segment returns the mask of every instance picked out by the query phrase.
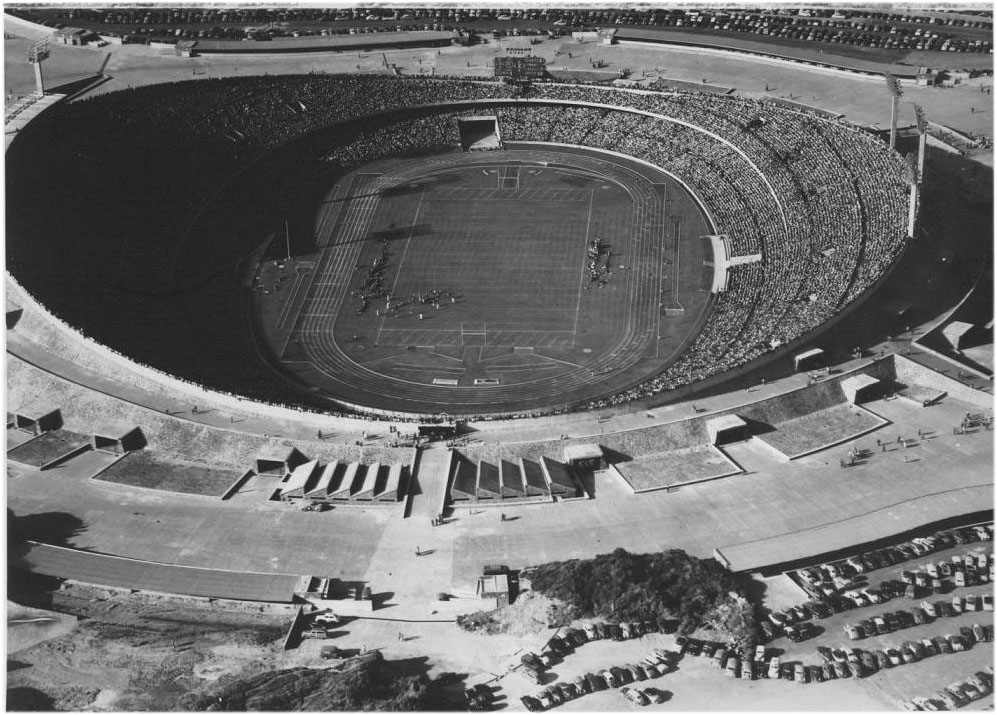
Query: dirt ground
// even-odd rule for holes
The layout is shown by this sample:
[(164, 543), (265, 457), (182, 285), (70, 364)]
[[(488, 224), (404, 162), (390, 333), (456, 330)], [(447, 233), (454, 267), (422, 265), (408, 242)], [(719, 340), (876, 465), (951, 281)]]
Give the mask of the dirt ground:
[[(54, 593), (51, 607), (60, 613), (8, 604), (7, 708), (85, 711), (166, 710), (174, 706), (178, 698), (212, 683), (226, 675), (248, 675), (283, 666), (282, 641), (291, 617), (209, 611), (171, 602), (154, 605), (133, 602), (127, 596), (104, 598), (86, 590)], [(51, 618), (55, 624), (44, 634), (27, 634), (22, 619)]]

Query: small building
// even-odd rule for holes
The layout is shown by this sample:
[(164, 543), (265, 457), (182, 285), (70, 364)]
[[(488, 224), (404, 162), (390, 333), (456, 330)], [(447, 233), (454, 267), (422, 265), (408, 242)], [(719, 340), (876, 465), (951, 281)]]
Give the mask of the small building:
[(573, 469), (596, 471), (606, 469), (607, 467), (602, 448), (597, 444), (577, 444), (565, 446), (563, 454), (564, 462)]
[(522, 459), (521, 461), (526, 493), (527, 496), (537, 496), (550, 497), (551, 491), (545, 474), (541, 464), (532, 460)]
[(824, 351), (818, 348), (814, 348), (805, 351), (794, 356), (794, 367), (797, 372), (821, 368), (824, 363)]
[(707, 420), (707, 428), (710, 444), (717, 445), (732, 443), (748, 439), (750, 435), (746, 422), (736, 415), (728, 414)]
[(456, 469), (451, 490), (451, 497), (454, 502), (466, 502), (477, 501), (477, 476), (475, 466), (470, 462), (458, 456)]
[(499, 471), (500, 491), (502, 499), (513, 499), (524, 498), (526, 495), (523, 479), (523, 475), (519, 465), (507, 460), (501, 460), (499, 464)]
[(916, 86), (932, 86), (937, 82), (937, 74), (928, 67), (919, 67), (917, 73), (915, 81)]
[(294, 468), (308, 460), (295, 448), (283, 445), (266, 444), (256, 455), (256, 474), (268, 476), (276, 476), (282, 479), (292, 472)]
[(541, 462), (549, 484), (551, 494), (566, 499), (576, 498), (584, 496), (584, 491), (578, 483), (570, 466), (545, 457), (541, 457)]
[(8, 298), (6, 302), (6, 319), (7, 329), (10, 330), (14, 328), (20, 320), (23, 315), (23, 307)]
[(353, 462), (345, 466), (339, 483), (334, 485), (330, 484), (327, 500), (344, 502), (349, 501), (352, 493), (353, 485), (361, 466), (359, 462)]
[(30, 405), (22, 407), (14, 412), (14, 426), (20, 430), (36, 436), (48, 431), (59, 429), (63, 424), (60, 408), (55, 405)]
[(310, 484), (313, 480), (313, 475), (318, 471), (318, 460), (312, 460), (296, 467), (287, 478), (281, 489), (280, 498), (283, 501), (287, 501), (299, 499), (303, 499), (309, 489)]
[(618, 31), (618, 28), (608, 28), (597, 31), (599, 43), (605, 45), (612, 45), (616, 43), (616, 35)]
[(55, 31), (53, 35), (54, 41), (60, 44), (76, 46), (85, 46), (87, 39), (88, 31), (81, 28), (71, 27), (66, 27)]
[(485, 461), (479, 461), (477, 471), (476, 493), (478, 500), (491, 500), (501, 498), (501, 489), (498, 466)]
[(330, 495), (330, 490), (334, 485), (334, 481), (337, 477), (336, 473), (339, 469), (341, 480), (341, 473), (345, 470), (345, 466), (340, 464), (337, 460), (325, 465), (316, 483), (305, 493), (305, 497), (311, 500), (323, 502), (327, 501)]
[(375, 496), (375, 500), (379, 502), (397, 502), (401, 494), (401, 484), (404, 466), (399, 462), (395, 462), (388, 469), (383, 483), (378, 485)]
[(862, 373), (845, 379), (841, 383), (841, 387), (844, 394), (849, 403), (858, 404), (864, 401), (868, 401), (875, 398), (881, 390), (881, 384), (879, 380), (869, 375)]
[(351, 493), (351, 499), (355, 501), (373, 501), (378, 477), (381, 466), (379, 462), (375, 462), (358, 471), (357, 476), (354, 480), (354, 487)]
[(140, 449), (146, 446), (146, 440), (140, 428), (136, 426), (127, 426), (111, 424), (106, 424), (101, 426), (93, 433), (91, 442), (93, 450), (116, 454), (122, 454)]
[(959, 350), (967, 334), (972, 330), (973, 326), (971, 323), (960, 321), (953, 321), (943, 328), (942, 332), (944, 336), (949, 343), (955, 350)]
[(497, 573), (479, 576), (476, 588), (476, 594), (478, 598), (485, 599), (495, 599), (496, 607), (508, 605), (510, 601), (510, 589), (508, 573)]
[(182, 40), (177, 42), (175, 49), (176, 56), (188, 58), (197, 56), (196, 50), (197, 40)]

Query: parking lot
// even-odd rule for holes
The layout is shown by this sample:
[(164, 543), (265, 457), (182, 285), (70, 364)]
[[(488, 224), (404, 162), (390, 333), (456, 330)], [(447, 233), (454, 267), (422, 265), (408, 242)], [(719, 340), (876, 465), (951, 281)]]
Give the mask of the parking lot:
[[(926, 601), (935, 604), (944, 601), (951, 604), (953, 596), (958, 596), (964, 604), (967, 597), (994, 593), (989, 583), (956, 588), (953, 578), (947, 578), (942, 593), (923, 595), (910, 599), (902, 596), (811, 621), (818, 635), (796, 644), (783, 636), (767, 644), (768, 655), (779, 655), (783, 663), (819, 664), (823, 662), (816, 648), (855, 648), (866, 651), (900, 648), (904, 642), (960, 634), (960, 628), (977, 624), (993, 627), (994, 611), (975, 610), (950, 617), (941, 616), (927, 623), (899, 629), (891, 633), (850, 640), (843, 626), (901, 610), (909, 611)], [(917, 662), (884, 669), (862, 679), (854, 679), (865, 690), (889, 702), (920, 696), (929, 697), (945, 686), (967, 677), (993, 663), (993, 652), (991, 643), (979, 643), (962, 652), (934, 655)], [(952, 560), (953, 556), (993, 554), (993, 541), (984, 541), (957, 545), (886, 567), (872, 570), (854, 577), (858, 583), (855, 588), (877, 588), (882, 581), (902, 580), (902, 572), (924, 572), (926, 564)], [(993, 707), (993, 696), (989, 695), (972, 704), (972, 708)], [(810, 600), (804, 590), (798, 589), (798, 604)]]

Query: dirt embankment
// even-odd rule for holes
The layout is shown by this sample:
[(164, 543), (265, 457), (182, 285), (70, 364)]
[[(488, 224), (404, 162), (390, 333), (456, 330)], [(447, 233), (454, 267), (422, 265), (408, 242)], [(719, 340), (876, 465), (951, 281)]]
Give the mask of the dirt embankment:
[[(74, 628), (8, 654), (8, 710), (169, 710), (177, 707), (181, 698), (222, 680), (242, 678), (284, 666), (282, 639), (288, 625), (287, 617), (209, 611), (165, 601), (159, 607), (130, 602), (127, 597), (104, 598), (82, 592), (53, 594), (52, 609), (80, 618)], [(8, 621), (8, 635), (13, 628)]]

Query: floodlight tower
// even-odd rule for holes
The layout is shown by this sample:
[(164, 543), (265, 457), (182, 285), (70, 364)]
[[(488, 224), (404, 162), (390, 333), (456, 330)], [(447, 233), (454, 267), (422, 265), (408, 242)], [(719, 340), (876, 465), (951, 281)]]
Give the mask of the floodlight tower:
[(40, 96), (44, 96), (44, 89), (42, 69), (42, 62), (49, 57), (50, 53), (49, 46), (49, 38), (43, 38), (30, 46), (27, 52), (27, 61), (34, 66), (34, 70), (36, 82), (36, 94)]
[(928, 127), (928, 123), (925, 112), (920, 105), (914, 104), (914, 108), (919, 136), (918, 155), (918, 183), (923, 182), (926, 151), (926, 140)]
[(902, 88), (898, 79), (893, 75), (886, 72), (884, 76), (886, 81), (887, 87), (892, 96), (890, 131), (890, 148), (894, 150), (896, 143), (897, 121), (897, 117), (899, 101), (903, 94)]
[(919, 207), (920, 184), (919, 183), (917, 158), (913, 153), (909, 153), (904, 157), (906, 181), (909, 187), (908, 208), (907, 238), (911, 239), (915, 237), (916, 220)]

